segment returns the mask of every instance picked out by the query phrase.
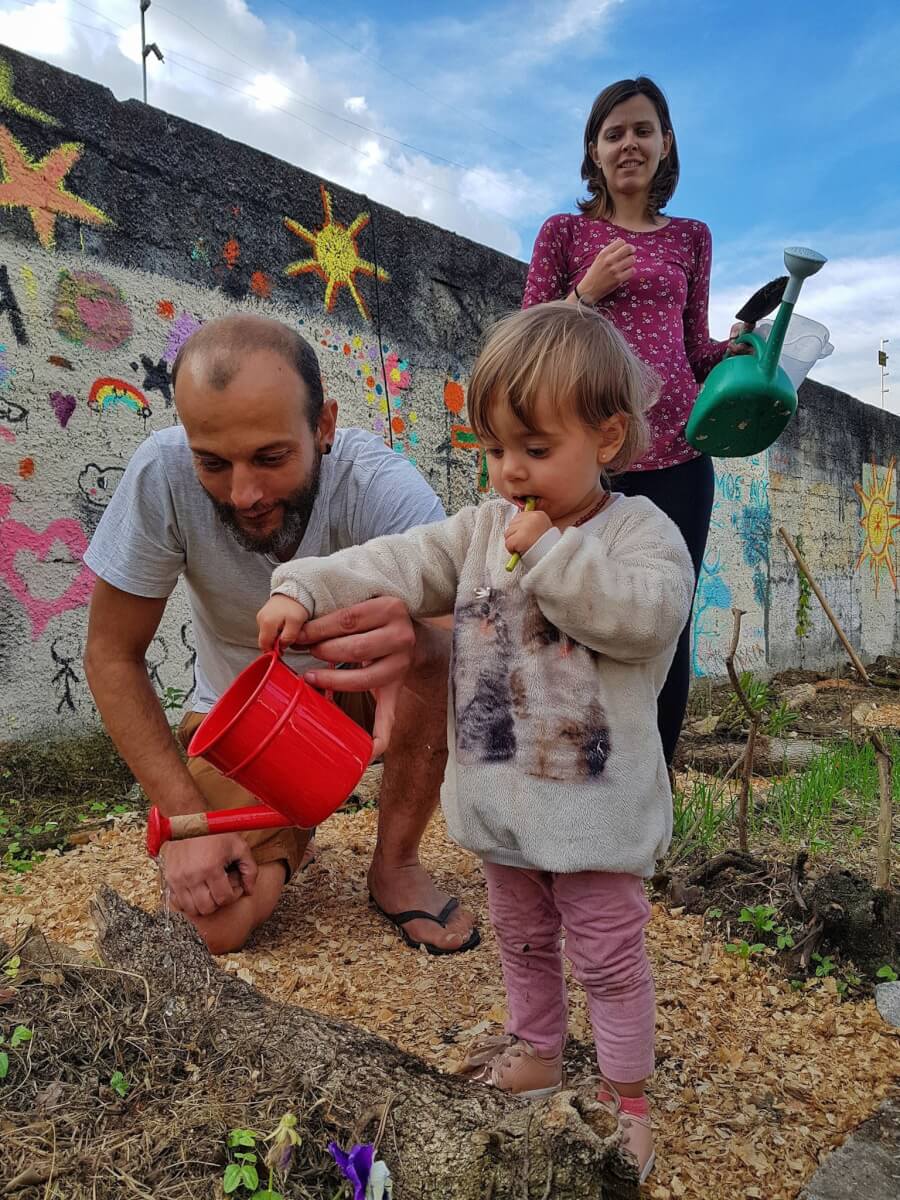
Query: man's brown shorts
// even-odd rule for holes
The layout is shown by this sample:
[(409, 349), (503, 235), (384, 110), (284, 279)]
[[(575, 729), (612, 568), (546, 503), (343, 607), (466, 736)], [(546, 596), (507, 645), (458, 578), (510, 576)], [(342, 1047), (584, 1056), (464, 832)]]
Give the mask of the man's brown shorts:
[[(250, 847), (257, 864), (281, 861), (285, 863), (288, 879), (299, 868), (308, 839), (308, 831), (302, 831), (295, 827), (247, 831), (243, 835)], [(203, 758), (188, 758), (187, 764), (188, 769), (205, 802), (206, 811), (229, 809), (258, 804), (258, 800), (237, 783), (227, 778)], [(375, 706), (371, 693), (345, 693), (334, 694), (335, 703), (353, 720), (371, 733), (373, 727)], [(185, 751), (192, 736), (206, 714), (190, 711), (183, 718), (177, 730), (177, 739)]]

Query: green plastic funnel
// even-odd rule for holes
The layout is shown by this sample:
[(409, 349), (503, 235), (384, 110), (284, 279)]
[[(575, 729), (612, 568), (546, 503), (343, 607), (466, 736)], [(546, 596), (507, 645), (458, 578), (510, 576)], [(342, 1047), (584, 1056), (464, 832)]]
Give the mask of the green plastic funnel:
[(816, 251), (792, 246), (784, 251), (784, 260), (790, 277), (776, 318), (767, 341), (753, 333), (742, 333), (736, 341), (752, 346), (752, 353), (725, 359), (710, 372), (696, 401), (686, 426), (685, 438), (694, 448), (712, 456), (738, 457), (756, 454), (774, 444), (797, 409), (797, 393), (779, 361), (790, 319), (804, 280), (821, 269), (827, 259)]

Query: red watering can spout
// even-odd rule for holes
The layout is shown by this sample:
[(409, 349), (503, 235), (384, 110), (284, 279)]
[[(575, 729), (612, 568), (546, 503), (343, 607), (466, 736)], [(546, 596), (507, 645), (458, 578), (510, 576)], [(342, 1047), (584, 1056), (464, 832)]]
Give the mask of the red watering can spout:
[(373, 745), (370, 736), (329, 699), (317, 692), (281, 660), (279, 645), (274, 650), (261, 656), (239, 675), (198, 727), (187, 750), (190, 757), (200, 756), (265, 803), (249, 807), (166, 817), (155, 808), (150, 811), (147, 830), (147, 853), (156, 858), (164, 841), (212, 834), (291, 826), (313, 828), (333, 813), (354, 790), (371, 759)]

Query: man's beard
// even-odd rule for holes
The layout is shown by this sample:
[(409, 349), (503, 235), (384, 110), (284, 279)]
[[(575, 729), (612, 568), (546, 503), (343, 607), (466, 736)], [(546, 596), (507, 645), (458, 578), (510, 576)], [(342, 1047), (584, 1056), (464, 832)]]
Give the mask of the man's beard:
[(283, 511), (281, 526), (269, 534), (256, 536), (239, 524), (234, 506), (217, 500), (206, 491), (219, 519), (241, 546), (248, 551), (288, 558), (295, 553), (307, 529), (320, 488), (321, 454), (317, 451), (309, 478), (303, 486), (279, 502)]

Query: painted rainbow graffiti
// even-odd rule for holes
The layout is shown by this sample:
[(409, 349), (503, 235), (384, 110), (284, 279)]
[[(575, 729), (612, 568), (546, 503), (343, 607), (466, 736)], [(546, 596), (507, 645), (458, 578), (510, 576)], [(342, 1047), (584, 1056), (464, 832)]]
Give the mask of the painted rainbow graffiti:
[(122, 379), (111, 377), (97, 378), (91, 388), (88, 400), (88, 407), (97, 412), (101, 413), (117, 405), (121, 405), (132, 410), (143, 418), (151, 417), (152, 413), (144, 394), (132, 384)]

